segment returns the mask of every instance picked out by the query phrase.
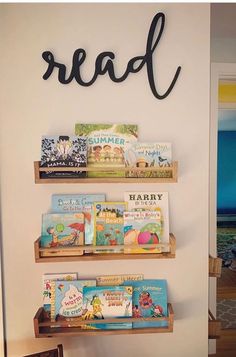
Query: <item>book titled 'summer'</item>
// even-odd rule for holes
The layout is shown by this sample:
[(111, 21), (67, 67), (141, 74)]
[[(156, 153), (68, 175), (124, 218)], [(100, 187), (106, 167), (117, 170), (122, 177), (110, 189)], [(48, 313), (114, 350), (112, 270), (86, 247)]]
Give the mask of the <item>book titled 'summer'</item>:
[[(77, 167), (86, 167), (87, 163), (87, 138), (83, 137), (79, 137), (74, 135), (63, 135), (57, 136), (43, 136), (41, 143), (41, 161), (40, 166), (43, 167), (53, 168), (60, 167)], [(87, 172), (81, 171), (64, 171), (53, 171), (41, 172), (41, 177), (48, 178), (54, 177), (59, 178), (72, 177), (85, 177)]]
[(125, 244), (124, 253), (133, 253), (158, 253), (162, 252), (161, 248), (143, 248), (139, 247), (135, 248), (130, 248), (129, 245), (144, 244), (156, 244), (160, 243), (162, 232), (161, 215), (161, 211), (125, 211), (124, 214), (124, 246)]
[(97, 284), (97, 286), (116, 286), (123, 285), (124, 281), (136, 281), (143, 280), (144, 277), (143, 274), (124, 274), (122, 275), (113, 275), (99, 276), (96, 278)]
[[(111, 202), (94, 202), (94, 229), (95, 233), (94, 238), (94, 245), (98, 246), (103, 245), (111, 246), (122, 245), (124, 244), (124, 240), (123, 223), (124, 223), (123, 216), (124, 212), (127, 208), (127, 204), (124, 202)], [(108, 252), (114, 252), (116, 253), (121, 251), (117, 249), (112, 251), (106, 250)], [(104, 253), (104, 250), (100, 251), (96, 251)]]
[(80, 280), (66, 281), (60, 280), (58, 281), (53, 281), (51, 284), (51, 320), (54, 321), (58, 316), (62, 316), (66, 318), (78, 317), (82, 315), (83, 309), (83, 288), (86, 286), (96, 286), (96, 280)]
[[(124, 192), (124, 199), (128, 204), (128, 211), (143, 211), (147, 210), (156, 211), (160, 213), (161, 225), (161, 232), (159, 232), (159, 243), (169, 243), (169, 205), (168, 192), (159, 192), (155, 191), (147, 192), (139, 192), (133, 191), (135, 192)], [(169, 248), (162, 248), (162, 251), (168, 251)]]
[[(78, 246), (84, 244), (84, 217), (83, 213), (71, 213), (66, 214), (62, 213), (48, 214), (42, 214), (42, 232), (40, 242), (40, 247), (47, 247), (58, 248), (62, 249), (69, 246)], [(68, 250), (64, 250), (62, 255), (71, 255), (71, 252)], [(79, 255), (83, 255), (83, 250), (78, 250), (76, 254)]]
[[(168, 317), (167, 298), (167, 284), (166, 280), (145, 279), (142, 281), (124, 282), (124, 286), (129, 285), (133, 286), (133, 293), (132, 297), (133, 307), (133, 317), (137, 318), (148, 317)], [(168, 322), (164, 320), (163, 321), (147, 322), (133, 322), (133, 328), (161, 327), (164, 327), (168, 326)]]
[[(125, 173), (116, 169), (125, 168), (126, 154), (127, 154), (132, 143), (133, 142), (137, 141), (138, 133), (138, 129), (137, 125), (123, 124), (75, 124), (75, 134), (81, 136), (86, 136), (88, 139), (87, 143), (88, 147), (88, 167), (98, 169), (100, 168), (107, 169), (106, 172), (98, 171), (88, 172), (88, 177), (124, 177)], [(112, 167), (112, 171), (108, 169)]]
[(132, 286), (107, 286), (101, 287), (84, 287), (83, 292), (84, 311), (83, 315), (83, 319), (101, 319), (101, 324), (93, 324), (89, 325), (90, 328), (99, 329), (127, 329), (132, 328), (132, 323), (102, 323), (102, 320), (106, 318), (117, 318), (132, 317)]
[(53, 213), (71, 213), (82, 212), (84, 216), (85, 230), (85, 244), (93, 244), (94, 230), (94, 216), (93, 203), (96, 201), (105, 201), (105, 194), (67, 194), (63, 195), (55, 194), (52, 197), (52, 203), (51, 207)]

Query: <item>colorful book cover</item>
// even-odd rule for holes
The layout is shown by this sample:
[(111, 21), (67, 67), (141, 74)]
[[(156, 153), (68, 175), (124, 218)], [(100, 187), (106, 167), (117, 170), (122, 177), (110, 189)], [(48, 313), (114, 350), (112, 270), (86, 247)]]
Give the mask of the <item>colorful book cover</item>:
[(49, 318), (51, 307), (51, 282), (54, 281), (59, 280), (68, 281), (77, 280), (77, 273), (63, 273), (57, 274), (59, 273), (54, 273), (52, 274), (44, 274), (43, 277), (43, 305), (44, 309), (48, 314)]
[(125, 244), (124, 252), (125, 254), (134, 253), (158, 253), (162, 252), (161, 248), (129, 248), (129, 245), (142, 244), (156, 244), (160, 243), (160, 239), (162, 234), (161, 213), (160, 211), (124, 211), (124, 246)]
[[(43, 136), (41, 144), (41, 161), (40, 166), (43, 167), (87, 167), (87, 138), (83, 137), (79, 137), (74, 135), (69, 136), (65, 135), (58, 136)], [(72, 177), (85, 177), (87, 172), (81, 171), (62, 171), (58, 172), (52, 171), (47, 172), (42, 172), (40, 177), (47, 177), (45, 178), (55, 177), (59, 178)]]
[[(170, 167), (172, 163), (172, 147), (171, 143), (148, 143), (136, 142), (138, 143), (133, 143), (128, 153), (126, 162), (126, 166), (129, 166), (137, 168), (149, 168), (147, 167), (154, 168), (156, 167), (161, 168), (166, 167)], [(139, 171), (139, 172), (130, 170), (132, 171), (127, 172), (126, 176), (129, 177), (171, 177), (171, 171)]]
[[(159, 280), (145, 279), (142, 281), (125, 282), (123, 286), (130, 285), (133, 287), (132, 304), (133, 302), (133, 312), (132, 316), (136, 318), (149, 317), (168, 317), (167, 296), (167, 284), (166, 280)], [(147, 322), (141, 322), (133, 323), (133, 328), (161, 327), (168, 326), (168, 322), (164, 320), (165, 321)]]
[(71, 213), (80, 212), (84, 214), (85, 232), (85, 244), (93, 244), (94, 230), (94, 216), (93, 203), (96, 201), (105, 201), (105, 194), (67, 194), (63, 195), (54, 194), (52, 197), (52, 213)]
[[(127, 204), (124, 202), (94, 202), (94, 233), (95, 231), (94, 240), (94, 245), (98, 246), (101, 245), (113, 246), (118, 245), (124, 245), (124, 237), (123, 226), (124, 222), (123, 215), (125, 210), (127, 210)], [(106, 250), (106, 252), (112, 252), (116, 253), (122, 251), (119, 249), (115, 250)], [(98, 249), (97, 253), (104, 253), (104, 250), (100, 251)]]
[(122, 284), (126, 281), (138, 281), (143, 280), (144, 277), (143, 274), (127, 274), (123, 275), (112, 275), (100, 276), (96, 278), (97, 284), (97, 286), (115, 286), (124, 285)]
[[(83, 292), (83, 298), (84, 308), (83, 319), (96, 319), (117, 318), (132, 317), (132, 286), (110, 286), (103, 287), (99, 287), (84, 287)], [(126, 323), (115, 323), (93, 324), (89, 325), (91, 329), (91, 327), (95, 329), (127, 329), (132, 328), (132, 323)]]
[[(66, 214), (60, 213), (50, 214), (42, 214), (42, 232), (40, 242), (41, 247), (51, 247), (60, 249), (61, 248), (71, 246), (78, 246), (84, 244), (84, 217), (83, 213), (68, 213)], [(78, 254), (82, 255), (84, 250), (78, 250)], [(64, 255), (66, 254), (66, 250), (64, 250)], [(67, 253), (70, 254), (70, 252)]]
[[(161, 218), (161, 232), (159, 238), (160, 243), (169, 243), (169, 205), (168, 192), (161, 192), (154, 191), (150, 192), (124, 192), (124, 199), (128, 205), (128, 211), (143, 211), (148, 210), (160, 212)], [(163, 252), (169, 250), (168, 246), (166, 249), (162, 248)]]
[(87, 146), (88, 144), (88, 168), (102, 168), (104, 169), (112, 167), (112, 171), (101, 172), (88, 172), (88, 177), (125, 177), (125, 172), (120, 171), (116, 171), (116, 169), (125, 168), (126, 154), (133, 142), (137, 141), (138, 133), (138, 129), (137, 125), (119, 124), (75, 124), (75, 134), (81, 136), (86, 136), (88, 139)]
[(96, 286), (96, 280), (80, 280), (66, 281), (60, 280), (58, 281), (53, 281), (51, 284), (51, 320), (55, 321), (58, 316), (62, 316), (66, 318), (77, 317), (81, 316), (83, 312), (83, 288), (86, 286)]

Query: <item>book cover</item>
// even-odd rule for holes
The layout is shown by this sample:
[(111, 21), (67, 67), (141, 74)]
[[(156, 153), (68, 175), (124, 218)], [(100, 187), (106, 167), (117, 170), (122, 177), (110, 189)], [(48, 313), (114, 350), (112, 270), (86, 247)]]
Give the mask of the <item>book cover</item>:
[[(132, 316), (137, 318), (146, 317), (168, 317), (167, 296), (167, 284), (166, 280), (145, 279), (142, 281), (125, 282), (124, 285), (131, 285), (133, 288), (132, 302), (133, 304), (133, 312)], [(133, 323), (133, 328), (161, 327), (169, 326), (167, 321), (157, 321), (155, 322), (141, 322)]]
[(105, 201), (105, 194), (67, 194), (63, 195), (55, 194), (52, 197), (52, 205), (51, 205), (53, 213), (71, 213), (80, 212), (84, 214), (85, 232), (85, 244), (93, 244), (94, 230), (94, 216), (93, 203), (96, 201)]
[[(118, 245), (124, 245), (124, 237), (123, 226), (124, 222), (123, 215), (124, 212), (127, 208), (127, 204), (124, 202), (94, 202), (94, 233), (95, 231), (94, 240), (94, 245), (98, 246), (101, 245), (113, 246)], [(112, 251), (106, 250), (106, 252), (112, 252), (116, 253), (122, 251), (118, 249)], [(97, 253), (104, 253), (104, 249), (103, 251), (97, 251)]]
[(96, 280), (79, 280), (67, 281), (59, 280), (51, 282), (51, 320), (55, 321), (58, 316), (62, 316), (66, 318), (77, 317), (81, 316), (83, 311), (83, 288), (86, 286), (96, 286)]
[[(168, 192), (159, 192), (155, 191), (149, 192), (132, 192), (124, 192), (124, 199), (128, 205), (128, 211), (143, 211), (148, 210), (160, 212), (161, 220), (161, 232), (159, 236), (159, 243), (169, 243), (169, 205)], [(162, 248), (162, 251), (168, 251), (169, 249)]]
[(133, 142), (137, 141), (138, 133), (138, 129), (137, 125), (119, 124), (75, 124), (75, 134), (81, 136), (86, 136), (88, 139), (87, 143), (88, 147), (88, 168), (102, 168), (104, 169), (112, 167), (112, 170), (104, 172), (100, 171), (88, 172), (88, 177), (125, 177), (125, 172), (120, 171), (116, 171), (116, 169), (125, 168), (126, 155), (132, 143)]
[(125, 244), (124, 252), (125, 254), (134, 253), (158, 253), (162, 252), (162, 248), (140, 248), (142, 247), (134, 248), (129, 248), (129, 245), (140, 244), (156, 244), (160, 243), (162, 232), (161, 215), (161, 211), (151, 211), (124, 211), (124, 246)]
[[(85, 167), (87, 166), (87, 138), (83, 137), (79, 137), (74, 135), (66, 136), (68, 135), (61, 135), (59, 136), (43, 136), (41, 143), (41, 160), (40, 167)], [(52, 171), (46, 172), (41, 172), (41, 177), (47, 178), (54, 177), (58, 178), (73, 177), (85, 177), (87, 172), (79, 171), (62, 171), (58, 172)]]
[[(68, 214), (60, 213), (42, 214), (42, 230), (40, 242), (40, 246), (43, 247), (61, 248), (71, 246), (78, 246), (84, 244), (84, 217), (83, 213), (66, 213)], [(82, 255), (84, 250), (78, 250), (78, 254)], [(64, 250), (64, 255), (71, 252)]]
[[(84, 287), (83, 292), (83, 298), (84, 308), (83, 319), (98, 319), (126, 317), (132, 317), (132, 286), (110, 286), (103, 287), (99, 287)], [(132, 323), (114, 323), (96, 324), (89, 326), (95, 329), (127, 329), (132, 328)]]
[(144, 277), (143, 274), (126, 274), (122, 275), (113, 275), (99, 276), (96, 278), (97, 284), (97, 286), (115, 286), (124, 285), (122, 284), (126, 281), (136, 281), (143, 280)]
[(53, 281), (60, 280), (67, 281), (76, 280), (77, 278), (77, 273), (59, 273), (47, 274), (47, 273), (43, 275), (43, 304), (44, 310), (48, 313), (48, 317), (50, 317), (51, 303), (51, 282)]
[[(172, 163), (172, 147), (171, 143), (146, 143), (138, 142), (132, 144), (128, 153), (126, 162), (126, 166), (129, 166), (137, 168), (146, 168), (150, 167), (152, 169), (156, 167), (161, 168), (166, 167), (170, 167)], [(142, 171), (136, 172), (131, 170), (127, 172), (126, 176), (129, 177), (171, 177), (171, 171)]]

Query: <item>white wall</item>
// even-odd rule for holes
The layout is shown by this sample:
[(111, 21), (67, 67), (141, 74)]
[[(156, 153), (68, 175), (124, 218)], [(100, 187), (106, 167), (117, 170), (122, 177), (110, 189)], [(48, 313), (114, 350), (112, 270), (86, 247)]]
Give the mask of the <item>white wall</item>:
[[(8, 356), (15, 357), (55, 345), (59, 342), (63, 343), (67, 357), (84, 356), (150, 356), (200, 357), (207, 356), (208, 327), (208, 213), (209, 91), (210, 50), (209, 29), (209, 4), (165, 4), (2, 4), (0, 9), (1, 45), (0, 69), (1, 73), (1, 129), (0, 133), (1, 157), (1, 197), (4, 264), (4, 286)], [(109, 200), (122, 199), (124, 190), (167, 190), (170, 197), (170, 226), (177, 238), (177, 257), (173, 260), (95, 262), (52, 264), (34, 264), (33, 242), (40, 234), (41, 214), (49, 209), (51, 193), (106, 192)], [(168, 280), (169, 300), (173, 305), (175, 313), (174, 334), (163, 334), (68, 338), (64, 339), (34, 339), (32, 318), (41, 303), (41, 283), (42, 273), (78, 271), (81, 277), (107, 273), (144, 273), (146, 278), (163, 278)], [(139, 124), (141, 140), (172, 141), (174, 156), (180, 167), (178, 184), (144, 185), (34, 185), (33, 161), (40, 158), (40, 139), (43, 134), (73, 133), (75, 122), (126, 122)], [(50, 50), (69, 66), (74, 49), (81, 47), (86, 49), (88, 58), (84, 66), (85, 75), (93, 72), (93, 63), (98, 53), (105, 50), (113, 50), (117, 57), (116, 67), (121, 72), (130, 58), (144, 53), (147, 35), (152, 18), (159, 11), (163, 11), (167, 18), (164, 33), (154, 57), (158, 80), (158, 86), (162, 91), (168, 85), (178, 65), (182, 66), (181, 76), (170, 96), (161, 102), (155, 99), (148, 86), (145, 69), (120, 84), (114, 84), (107, 78), (100, 78), (92, 87), (83, 88), (74, 83), (64, 86), (58, 83), (55, 74), (47, 82), (41, 79), (47, 66), (40, 56), (44, 50)]]

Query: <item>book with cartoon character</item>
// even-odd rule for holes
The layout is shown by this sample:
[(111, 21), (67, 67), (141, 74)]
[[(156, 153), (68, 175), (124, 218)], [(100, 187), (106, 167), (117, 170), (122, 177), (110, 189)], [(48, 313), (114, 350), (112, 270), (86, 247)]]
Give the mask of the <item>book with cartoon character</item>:
[[(60, 167), (86, 167), (87, 163), (87, 138), (83, 137), (79, 137), (74, 135), (62, 135), (58, 136), (54, 135), (55, 136), (43, 136), (41, 144), (41, 158), (40, 167), (53, 167), (51, 168)], [(40, 172), (41, 177), (46, 178), (50, 178), (81, 177), (86, 177), (86, 171), (49, 171), (45, 172)]]
[[(167, 298), (167, 284), (166, 280), (145, 279), (141, 281), (124, 282), (124, 286), (128, 285), (133, 287), (133, 293), (132, 297), (133, 307), (133, 311), (132, 316), (137, 318), (146, 317), (168, 317)], [(158, 327), (163, 327), (168, 326), (168, 321), (159, 321), (151, 322), (133, 322), (133, 328)]]
[(96, 201), (105, 201), (105, 194), (67, 194), (63, 195), (55, 194), (52, 197), (52, 213), (76, 213), (80, 212), (84, 214), (85, 228), (85, 244), (93, 244), (94, 230), (94, 216), (93, 203)]
[(96, 280), (78, 280), (68, 281), (60, 280), (51, 282), (51, 320), (55, 321), (58, 316), (62, 316), (66, 318), (77, 317), (81, 316), (83, 311), (83, 288), (86, 286), (96, 286)]
[(132, 286), (101, 286), (99, 287), (84, 287), (83, 291), (83, 295), (84, 311), (82, 318), (85, 319), (100, 319), (102, 324), (93, 324), (89, 325), (89, 328), (98, 329), (128, 329), (132, 328), (132, 323), (108, 323), (103, 324), (102, 320), (106, 318), (117, 318), (132, 317)]
[(88, 168), (112, 168), (112, 170), (104, 172), (100, 171), (88, 172), (88, 177), (125, 177), (125, 172), (120, 171), (116, 171), (116, 169), (125, 168), (126, 155), (132, 142), (137, 141), (138, 133), (138, 129), (137, 125), (121, 124), (75, 124), (75, 134), (81, 136), (86, 136), (88, 139), (87, 146), (88, 144)]
[[(63, 250), (64, 247), (84, 245), (84, 217), (83, 213), (70, 213), (66, 214), (62, 213), (50, 213), (48, 214), (42, 214), (42, 230), (40, 242), (40, 247), (49, 247), (61, 250), (63, 251), (63, 255), (74, 255), (75, 253), (68, 250)], [(83, 255), (83, 250), (76, 250), (76, 255)]]

